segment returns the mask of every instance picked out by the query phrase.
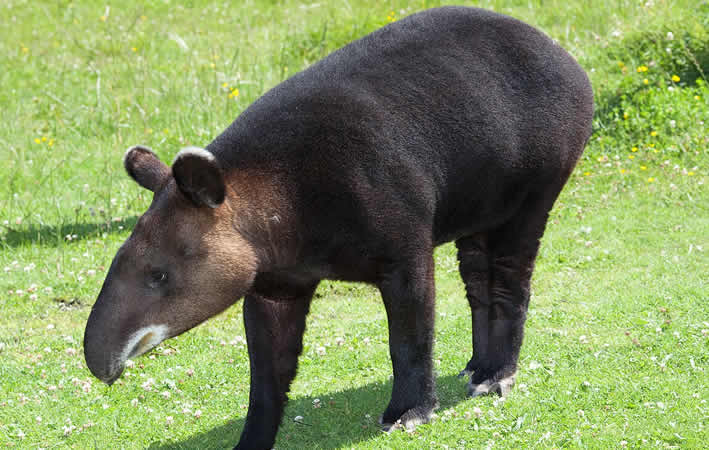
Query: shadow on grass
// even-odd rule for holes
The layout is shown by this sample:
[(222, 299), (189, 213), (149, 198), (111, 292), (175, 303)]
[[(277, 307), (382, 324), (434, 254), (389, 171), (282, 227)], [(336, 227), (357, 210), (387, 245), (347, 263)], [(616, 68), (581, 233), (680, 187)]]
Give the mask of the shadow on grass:
[(59, 225), (43, 225), (31, 224), (18, 229), (12, 228), (7, 228), (4, 233), (4, 237), (0, 245), (11, 247), (18, 247), (26, 245), (57, 246), (70, 240), (66, 236), (72, 236), (71, 241), (74, 241), (97, 237), (104, 233), (117, 233), (132, 229), (138, 220), (138, 216), (132, 216), (113, 222), (81, 223), (70, 223)]
[[(392, 386), (391, 381), (386, 383), (372, 383), (356, 388), (319, 396), (322, 407), (314, 408), (313, 403), (315, 397), (297, 398), (288, 402), (275, 447), (280, 448), (317, 448), (326, 449), (346, 447), (364, 441), (372, 439), (382, 434), (381, 428), (377, 423), (377, 419), (388, 403)], [(198, 434), (178, 442), (155, 442), (149, 448), (154, 450), (203, 449), (229, 449), (236, 445), (245, 422), (245, 411), (238, 411), (244, 416), (206, 432)], [(465, 383), (454, 375), (448, 375), (437, 378), (437, 389), (440, 405), (439, 411), (450, 408), (467, 399)], [(294, 422), (293, 418), (298, 415), (304, 417), (301, 423)]]

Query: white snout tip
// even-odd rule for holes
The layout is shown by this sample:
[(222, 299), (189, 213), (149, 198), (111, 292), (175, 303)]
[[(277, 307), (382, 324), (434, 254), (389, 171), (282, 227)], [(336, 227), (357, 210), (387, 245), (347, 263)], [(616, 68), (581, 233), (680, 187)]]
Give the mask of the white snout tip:
[(130, 358), (142, 355), (155, 347), (168, 337), (168, 327), (163, 324), (159, 325), (151, 325), (142, 328), (133, 333), (127, 341), (122, 352), (121, 357), (122, 362)]

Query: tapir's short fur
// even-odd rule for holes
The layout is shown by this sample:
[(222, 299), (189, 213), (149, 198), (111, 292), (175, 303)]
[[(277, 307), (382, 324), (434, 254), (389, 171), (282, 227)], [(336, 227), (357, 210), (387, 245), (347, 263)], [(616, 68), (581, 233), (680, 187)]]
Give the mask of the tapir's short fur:
[(380, 289), (389, 321), (389, 341), (394, 375), (391, 399), (381, 419), (386, 428), (397, 423), (409, 428), (426, 421), (437, 406), (432, 366), (434, 323), (434, 246), (454, 240), (472, 314), (474, 354), (463, 371), (470, 375), (469, 394), (506, 393), (513, 384), (523, 333), (534, 261), (548, 214), (589, 138), (593, 108), (592, 91), (586, 74), (562, 48), (539, 31), (512, 18), (479, 9), (448, 7), (417, 13), (355, 41), (269, 91), (241, 114), (233, 124), (204, 149), (182, 149), (170, 169), (145, 147), (130, 148), (124, 160), (128, 173), (142, 186), (154, 192), (154, 200), (116, 256), (87, 324), (84, 343), (87, 365), (97, 377), (111, 384), (120, 375), (125, 361), (219, 313), (244, 296), (244, 316), (251, 368), (250, 403), (240, 448), (269, 448), (273, 445), (299, 355), (311, 297), (321, 279), (357, 280), (374, 284)]

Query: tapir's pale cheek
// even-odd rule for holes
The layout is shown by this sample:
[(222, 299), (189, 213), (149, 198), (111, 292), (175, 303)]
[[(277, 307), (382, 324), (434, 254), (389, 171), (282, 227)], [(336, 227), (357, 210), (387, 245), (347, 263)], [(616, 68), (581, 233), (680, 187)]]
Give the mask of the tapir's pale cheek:
[(149, 325), (138, 330), (131, 335), (126, 342), (121, 352), (120, 359), (121, 363), (130, 358), (141, 355), (152, 349), (169, 336), (169, 326), (162, 324), (157, 325)]

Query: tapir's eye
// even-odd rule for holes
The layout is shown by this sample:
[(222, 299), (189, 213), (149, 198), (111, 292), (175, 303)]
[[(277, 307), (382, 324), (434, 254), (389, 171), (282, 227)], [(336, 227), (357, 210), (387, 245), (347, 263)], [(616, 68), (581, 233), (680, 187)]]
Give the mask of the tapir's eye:
[(166, 272), (158, 271), (154, 271), (149, 275), (149, 279), (148, 283), (152, 288), (156, 288), (161, 286), (167, 282), (168, 276)]

